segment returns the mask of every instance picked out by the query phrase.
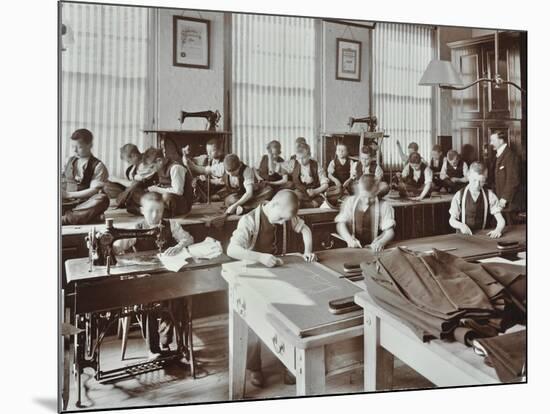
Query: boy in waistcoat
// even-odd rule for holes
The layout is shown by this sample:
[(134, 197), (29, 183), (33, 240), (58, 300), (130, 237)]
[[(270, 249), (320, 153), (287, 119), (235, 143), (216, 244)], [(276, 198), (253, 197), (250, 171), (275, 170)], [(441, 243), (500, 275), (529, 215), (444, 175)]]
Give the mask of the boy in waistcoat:
[(398, 151), (403, 163), (407, 163), (410, 155), (413, 153), (418, 153), (419, 149), (419, 145), (415, 142), (411, 142), (407, 147), (407, 153), (405, 153), (399, 140), (396, 140), (397, 148), (398, 146)]
[(440, 177), (440, 173), (444, 162), (444, 158), (442, 149), (440, 145), (437, 144), (432, 147), (430, 163), (429, 165), (433, 175), (433, 190), (438, 192), (442, 185), (442, 182)]
[(224, 166), (224, 159), (225, 157), (218, 140), (213, 138), (208, 141), (206, 145), (206, 154), (194, 159), (183, 157), (184, 164), (195, 175), (194, 184), (198, 189), (197, 193), (199, 202), (207, 202), (206, 196), (208, 193), (208, 180), (210, 183), (210, 201), (221, 201), (220, 195), (224, 188), (223, 177), (225, 171)]
[(378, 190), (378, 183), (374, 175), (369, 173), (361, 176), (358, 183), (356, 194), (346, 199), (342, 205), (339, 213), (335, 219), (338, 234), (344, 239), (349, 247), (356, 248), (369, 247), (375, 252), (381, 251), (387, 243), (393, 239), (395, 223), (393, 207), (387, 202), (381, 199), (377, 196)]
[(267, 153), (263, 155), (255, 171), (255, 175), (258, 182), (263, 182), (271, 187), (275, 193), (282, 189), (290, 189), (292, 185), (288, 178), (288, 174), (285, 161), (281, 156), (281, 145), (279, 141), (273, 140), (268, 143), (266, 148)]
[(433, 177), (432, 171), (426, 163), (422, 159), (419, 153), (413, 152), (409, 157), (409, 159), (402, 172), (400, 177), (396, 177), (397, 182), (392, 185), (398, 190), (401, 197), (410, 199), (416, 201), (420, 201), (430, 194), (432, 185)]
[[(302, 235), (304, 246), (304, 259), (308, 262), (317, 260), (312, 250), (312, 234), (309, 228), (297, 214), (299, 203), (298, 198), (294, 192), (288, 189), (277, 192), (271, 201), (257, 207), (240, 219), (236, 229), (233, 233), (227, 249), (227, 254), (234, 259), (250, 261), (262, 264), (267, 267), (273, 267), (281, 264), (281, 260), (275, 256), (286, 253), (286, 246), (281, 246), (286, 225), (290, 226), (293, 231)], [(249, 349), (247, 357), (247, 367), (251, 372), (251, 381), (254, 386), (262, 387), (264, 381), (261, 366), (260, 343), (253, 331), (249, 330)], [(293, 380), (287, 371), (284, 382), (292, 384)]]
[(383, 181), (383, 175), (384, 173), (380, 165), (377, 163), (374, 151), (371, 146), (362, 146), (359, 156), (359, 162), (355, 162), (352, 168), (352, 175), (356, 185), (362, 176), (366, 174), (372, 174), (377, 182), (378, 198), (382, 198), (391, 190), (387, 183)]
[(260, 204), (270, 199), (273, 194), (273, 189), (265, 183), (256, 183), (253, 169), (242, 162), (236, 154), (230, 154), (225, 157), (224, 162), (225, 173), (223, 177), (224, 187), (223, 194), (224, 200), (224, 204), (227, 208), (225, 213), (229, 215), (233, 214), (240, 215), (255, 208)]
[[(324, 201), (323, 193), (329, 188), (329, 181), (322, 167), (315, 160), (311, 159), (311, 154), (309, 145), (303, 144), (298, 150), (292, 173), (292, 180), (295, 190), (294, 190), (300, 201), (301, 208), (316, 208), (321, 206)], [(338, 197), (326, 200), (331, 204), (336, 205)]]
[[(149, 229), (161, 225), (161, 238), (163, 242), (164, 255), (174, 255), (193, 244), (193, 237), (187, 232), (174, 220), (163, 219), (165, 205), (162, 195), (155, 192), (147, 192), (140, 199), (140, 209), (144, 219), (135, 225), (136, 229)], [(175, 321), (166, 312), (152, 311), (143, 316), (142, 325), (143, 334), (147, 341), (151, 358), (155, 357), (162, 353), (170, 350), (170, 345), (173, 340), (173, 334), (174, 322), (179, 323), (184, 316), (184, 307), (181, 299), (162, 304), (170, 307)], [(113, 243), (113, 249), (117, 255), (127, 251), (153, 251), (158, 249), (157, 240), (148, 238), (120, 239)]]
[(485, 165), (479, 162), (473, 162), (470, 167), (469, 174), (469, 183), (455, 194), (452, 200), (449, 212), (450, 216), (449, 222), (451, 226), (459, 231), (463, 234), (471, 235), (473, 231), (480, 230), (485, 230), (491, 226), (496, 219), (496, 228), (486, 233), (492, 238), (497, 238), (501, 237), (505, 224), (498, 198), (493, 191), (484, 188), (487, 175), (487, 169)]
[(99, 220), (100, 216), (107, 210), (110, 202), (108, 196), (101, 191), (108, 180), (108, 171), (104, 164), (92, 154), (93, 136), (88, 129), (77, 129), (72, 136), (74, 154), (67, 159), (62, 173), (63, 185), (61, 193), (62, 197), (62, 225), (70, 225), (87, 224)]
[(348, 146), (341, 142), (336, 145), (336, 151), (334, 159), (328, 164), (327, 171), (330, 184), (329, 188), (327, 191), (327, 197), (334, 198), (339, 198), (345, 194), (349, 194), (351, 191), (350, 187), (353, 181), (352, 170), (353, 163), (349, 156)]
[(454, 193), (464, 187), (468, 181), (468, 166), (466, 162), (460, 158), (457, 151), (453, 150), (449, 150), (441, 168), (440, 177), (442, 183), (442, 187), (446, 189), (450, 193)]
[(165, 217), (184, 216), (190, 212), (193, 200), (193, 195), (192, 180), (187, 168), (183, 166), (180, 162), (165, 157), (161, 149), (154, 148), (150, 148), (144, 152), (143, 161), (147, 167), (151, 166), (158, 176), (158, 185), (153, 185), (146, 188), (150, 192), (155, 192), (161, 195), (165, 206), (164, 213)]

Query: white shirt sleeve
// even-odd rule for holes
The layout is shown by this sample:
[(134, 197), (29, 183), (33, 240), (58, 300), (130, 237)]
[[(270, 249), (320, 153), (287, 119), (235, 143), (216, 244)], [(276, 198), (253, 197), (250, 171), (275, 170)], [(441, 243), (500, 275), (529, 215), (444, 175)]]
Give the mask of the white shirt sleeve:
[(213, 177), (222, 178), (225, 172), (224, 163), (222, 162), (218, 162), (220, 163), (213, 164), (212, 166), (208, 167), (210, 169), (210, 173)]
[(335, 223), (350, 223), (352, 220), (354, 212), (353, 207), (358, 196), (352, 196), (345, 199), (345, 200), (341, 205), (340, 210), (338, 214), (335, 218)]
[(335, 161), (333, 160), (331, 160), (327, 167), (327, 172), (329, 175), (333, 175), (335, 171)]
[(109, 176), (108, 171), (106, 167), (103, 163), (104, 162), (99, 162), (96, 166), (90, 184), (90, 188), (101, 188), (108, 180)]
[(244, 187), (250, 186), (254, 185), (255, 179), (255, 175), (252, 169), (253, 168), (247, 167), (243, 172), (243, 183)]
[(488, 190), (488, 199), (489, 209), (491, 214), (494, 215), (501, 213), (502, 209), (499, 205), (499, 200), (495, 193), (493, 191), (489, 190)]
[(182, 244), (186, 247), (193, 244), (194, 240), (191, 234), (184, 230), (181, 224), (180, 224), (174, 219), (169, 220), (171, 233), (174, 238), (178, 243)]
[(329, 183), (329, 180), (322, 166), (319, 164), (318, 170), (318, 174), (319, 178), (320, 186), (324, 185)]
[[(451, 202), (449, 211), (450, 217), (455, 219), (456, 220), (461, 221), (461, 205), (462, 201), (460, 195), (461, 191), (454, 194), (454, 195)], [(497, 203), (498, 205), (498, 201), (497, 199)]]
[(377, 180), (381, 180), (383, 177), (384, 172), (380, 166), (381, 165), (377, 165), (375, 171), (375, 177)]
[(234, 245), (240, 247), (244, 249), (250, 249), (253, 236), (255, 229), (254, 216), (250, 213), (240, 218), (236, 228), (233, 233), (229, 243), (230, 245)]
[(408, 176), (409, 172), (409, 165), (410, 164), (406, 163), (402, 171), (402, 177), (405, 178)]
[(394, 216), (394, 209), (389, 203), (385, 202), (380, 202), (380, 230), (385, 231), (394, 227), (396, 224)]
[(425, 184), (432, 183), (433, 179), (433, 173), (430, 167), (426, 167), (424, 170), (425, 182)]
[(447, 178), (447, 160), (448, 159), (444, 158), (440, 172), (440, 179), (443, 180)]
[(171, 183), (171, 187), (163, 188), (159, 187), (159, 193), (169, 193), (179, 195), (183, 195), (184, 189), (185, 178), (186, 170), (182, 165), (176, 164), (171, 167), (170, 171)]
[(303, 229), (305, 225), (305, 223), (303, 219), (297, 216), (295, 216), (290, 220), (290, 224), (293, 231), (297, 233), (300, 233)]

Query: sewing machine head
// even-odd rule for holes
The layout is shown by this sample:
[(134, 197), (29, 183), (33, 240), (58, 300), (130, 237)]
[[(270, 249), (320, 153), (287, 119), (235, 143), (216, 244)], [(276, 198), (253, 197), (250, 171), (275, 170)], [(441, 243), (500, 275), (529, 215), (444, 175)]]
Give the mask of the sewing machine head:
[(156, 244), (160, 253), (164, 244), (162, 237), (162, 223), (155, 227), (148, 229), (129, 229), (115, 228), (113, 224), (113, 219), (106, 219), (106, 228), (102, 231), (96, 232), (95, 228), (91, 230), (87, 238), (89, 250), (90, 266), (94, 265), (107, 266), (108, 272), (111, 265), (116, 265), (116, 256), (113, 248), (113, 244), (116, 240), (134, 238), (152, 238), (156, 240)]
[(207, 120), (209, 124), (208, 131), (215, 131), (221, 116), (218, 110), (214, 111), (210, 110), (198, 112), (188, 112), (181, 110), (179, 120), (182, 128), (183, 128), (183, 124), (186, 118), (196, 117), (208, 119)]
[(368, 132), (372, 132), (376, 131), (377, 124), (377, 120), (376, 116), (366, 116), (368, 117), (358, 118), (350, 117), (348, 121), (348, 125), (350, 129), (352, 129), (355, 123), (366, 123), (368, 127)]

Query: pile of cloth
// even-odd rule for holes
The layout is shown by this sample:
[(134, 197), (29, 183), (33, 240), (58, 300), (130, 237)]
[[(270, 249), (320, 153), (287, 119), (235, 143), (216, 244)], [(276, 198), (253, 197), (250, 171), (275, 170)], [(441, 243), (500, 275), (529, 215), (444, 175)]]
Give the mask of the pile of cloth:
[[(471, 346), (473, 340), (495, 337), (515, 325), (526, 325), (527, 283), (525, 266), (503, 263), (470, 263), (449, 253), (434, 249), (430, 254), (414, 252), (403, 248), (397, 248), (385, 252), (372, 260), (362, 263), (361, 266), (369, 294), (378, 305), (398, 317), (406, 324), (412, 328), (424, 342), (432, 339), (455, 340)], [(525, 360), (525, 351), (520, 353)]]

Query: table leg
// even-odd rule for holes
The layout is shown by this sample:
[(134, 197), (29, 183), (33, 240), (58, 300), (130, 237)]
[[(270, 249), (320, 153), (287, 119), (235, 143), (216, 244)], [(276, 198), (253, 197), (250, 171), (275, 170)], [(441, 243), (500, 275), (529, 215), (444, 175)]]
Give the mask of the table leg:
[(235, 309), (230, 308), (229, 315), (229, 400), (244, 399), (245, 383), (248, 334), (248, 325)]
[(192, 303), (192, 297), (188, 297), (186, 300), (188, 324), (188, 350), (190, 366), (190, 372), (194, 380), (196, 378), (195, 365), (195, 361), (193, 349), (193, 326)]
[(324, 345), (306, 350), (296, 350), (296, 380), (297, 396), (325, 394), (325, 358)]
[(365, 329), (364, 338), (364, 390), (369, 392), (383, 390), (387, 390), (392, 388), (393, 366), (394, 356), (380, 345), (380, 319), (374, 315), (364, 311), (364, 325)]

